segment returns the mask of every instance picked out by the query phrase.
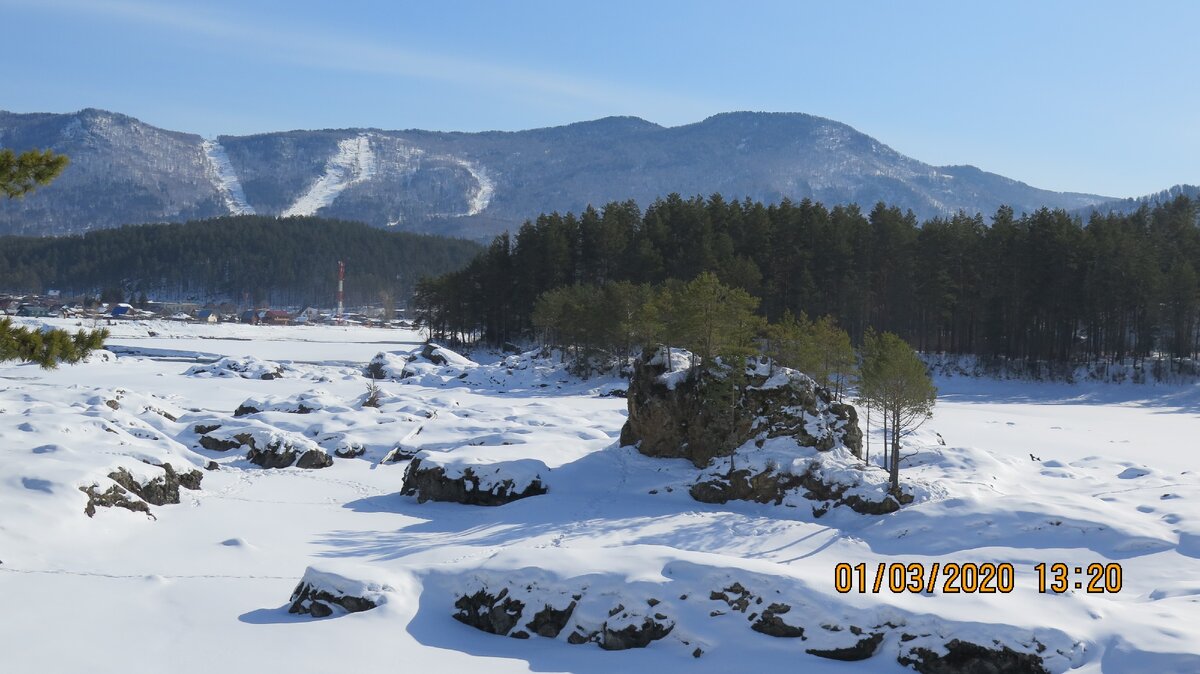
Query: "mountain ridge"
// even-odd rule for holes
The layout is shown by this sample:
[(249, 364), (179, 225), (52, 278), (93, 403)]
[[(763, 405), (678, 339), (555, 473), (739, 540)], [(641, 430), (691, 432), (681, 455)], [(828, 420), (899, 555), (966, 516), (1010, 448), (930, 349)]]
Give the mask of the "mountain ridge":
[(20, 150), (35, 146), (68, 154), (73, 164), (61, 178), (34, 197), (0, 207), (0, 234), (67, 234), (141, 222), (172, 222), (251, 211), (266, 215), (297, 214), (360, 220), (374, 226), (485, 239), (544, 211), (578, 211), (588, 205), (633, 199), (643, 206), (668, 193), (711, 194), (768, 201), (811, 198), (830, 204), (889, 202), (928, 217), (962, 211), (990, 213), (1003, 203), (1023, 212), (1044, 206), (1079, 209), (1117, 200), (1099, 195), (1045, 190), (969, 165), (934, 166), (908, 156), (842, 122), (799, 112), (729, 111), (671, 128), (634, 116), (615, 116), (529, 130), (468, 132), (358, 128), (283, 131), (204, 138), (197, 134), (159, 128), (122, 113), (89, 108), (73, 113), (0, 113), (0, 145)]

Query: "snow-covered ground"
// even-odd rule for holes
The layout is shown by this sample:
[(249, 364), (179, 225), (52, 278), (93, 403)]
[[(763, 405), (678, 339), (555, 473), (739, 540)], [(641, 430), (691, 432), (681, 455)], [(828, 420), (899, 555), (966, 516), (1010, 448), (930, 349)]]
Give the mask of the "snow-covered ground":
[[(331, 671), (558, 672), (671, 671), (911, 672), (896, 661), (898, 652), (960, 639), (1038, 649), (1051, 672), (1200, 672), (1200, 486), (1194, 440), (1200, 428), (1200, 388), (943, 380), (935, 417), (914, 437), (903, 479), (926, 485), (918, 502), (888, 516), (860, 515), (839, 507), (818, 518), (799, 498), (775, 505), (698, 503), (687, 492), (699, 472), (686, 461), (648, 458), (616, 442), (625, 416), (625, 399), (609, 395), (619, 380), (573, 380), (551, 360), (514, 355), (492, 366), (448, 357), (445, 366), (417, 358), (406, 379), (386, 378), (373, 393), (362, 371), (377, 352), (420, 352), (419, 335), (396, 330), (123, 322), (113, 326), (112, 357), (47, 372), (27, 365), (0, 365), (0, 597), (0, 672), (156, 671), (189, 672)], [(834, 567), (841, 563), (1011, 562), (1016, 571), (1013, 593), (911, 593), (834, 592)], [(419, 453), (441, 466), (476, 465), (545, 483), (548, 492), (491, 508), (400, 496), (408, 459)], [(510, 638), (485, 633), (455, 620), (456, 601), (505, 589), (533, 609), (578, 603), (559, 637)], [(101, 506), (88, 518), (83, 487), (109, 488), (108, 474), (121, 467), (140, 483), (163, 475), (163, 465), (204, 474), (199, 490), (179, 489), (179, 504), (150, 505), (147, 513)], [(1038, 594), (1035, 564), (1121, 563), (1124, 588), (1117, 594)], [(246, 447), (222, 451), (200, 444), (284, 441), (334, 457), (331, 467), (264, 469), (245, 460)], [(615, 652), (567, 642), (570, 634), (636, 627), (651, 619), (672, 628), (646, 648)], [(300, 579), (333, 597), (364, 597), (376, 608), (318, 618), (287, 612)], [(890, 623), (874, 658), (842, 663), (804, 653), (847, 646), (848, 633), (813, 625), (877, 627)], [(808, 620), (805, 639), (769, 636), (749, 625), (776, 601), (785, 624)], [(403, 374), (403, 357), (383, 358), (389, 377)]]

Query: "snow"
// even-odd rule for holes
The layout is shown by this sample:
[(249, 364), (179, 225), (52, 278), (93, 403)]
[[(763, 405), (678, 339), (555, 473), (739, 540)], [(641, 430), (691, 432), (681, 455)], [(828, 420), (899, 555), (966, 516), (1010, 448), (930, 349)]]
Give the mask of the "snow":
[(449, 157), (450, 160), (465, 169), (475, 179), (477, 186), (470, 196), (466, 216), (473, 216), (479, 214), (488, 207), (495, 191), (495, 185), (483, 167), (473, 162), (458, 157)]
[[(398, 667), (459, 672), (746, 671), (746, 667), (817, 672), (912, 672), (895, 661), (904, 648), (940, 651), (951, 637), (1042, 653), (1052, 673), (1200, 672), (1200, 483), (1193, 446), (1200, 413), (1200, 387), (993, 381), (960, 376), (940, 379), (936, 414), (906, 443), (902, 476), (917, 500), (891, 516), (861, 515), (839, 506), (818, 517), (801, 493), (776, 505), (696, 503), (686, 491), (701, 473), (685, 460), (651, 459), (617, 443), (626, 401), (603, 394), (622, 383), (616, 378), (580, 380), (566, 373), (557, 354), (474, 355), (401, 380), (379, 379), (378, 407), (367, 406), (366, 363), (381, 350), (407, 365), (423, 344), (416, 332), (337, 326), (260, 326), (129, 321), (112, 325), (111, 356), (51, 371), (12, 363), (0, 365), (0, 586), (9, 608), (0, 619), (0, 671), (57, 673), (112, 668), (143, 672), (164, 661), (176, 672), (342, 671), (391, 672)], [(835, 564), (1010, 562), (1017, 571), (1010, 594), (839, 594), (832, 589)], [(550, 492), (489, 509), (399, 496), (408, 458), (417, 455), (449, 466), (486, 465), (549, 479)], [(570, 626), (555, 638), (516, 639), (487, 634), (453, 620), (455, 599), (482, 588), (508, 588), (536, 608), (581, 596)], [(182, 472), (211, 462), (220, 464), (176, 505), (150, 506), (155, 519), (120, 508), (101, 508), (88, 519), (80, 486), (107, 486), (116, 467), (148, 479), (166, 462)], [(213, 435), (250, 431), (327, 451), (334, 465), (317, 470), (258, 468), (244, 459), (245, 449), (216, 452), (199, 447), (196, 426), (220, 425)], [(880, 435), (872, 435), (872, 467), (837, 449), (819, 456), (773, 440), (738, 457), (799, 471), (818, 460), (825, 478), (868, 491), (880, 488)], [(1039, 563), (1121, 563), (1125, 586), (1118, 594), (1038, 594), (1034, 566)], [(564, 642), (572, 630), (635, 625), (657, 613), (675, 627), (646, 648), (618, 653)], [(751, 615), (709, 597), (735, 583), (759, 598), (792, 606), (781, 618), (806, 627), (806, 640), (773, 637), (750, 630)], [(317, 620), (287, 613), (290, 595), (302, 579), (346, 596), (367, 592), (378, 607)], [(874, 626), (894, 624), (870, 661), (848, 664), (806, 655), (804, 649), (847, 647), (850, 637), (819, 624)], [(273, 379), (186, 375), (191, 367), (252, 358), (294, 368), (299, 375)], [(30, 320), (26, 324), (77, 328), (71, 319)], [(243, 403), (260, 411), (233, 417)], [(357, 446), (357, 457), (334, 453)], [(901, 643), (897, 631), (919, 636)]]
[(207, 170), (209, 176), (231, 215), (255, 215), (255, 210), (248, 202), (238, 176), (229, 159), (225, 150), (218, 140), (203, 140), (201, 147), (208, 163)]
[(351, 186), (370, 180), (376, 173), (376, 158), (371, 146), (371, 134), (361, 133), (356, 136), (339, 141), (336, 152), (327, 162), (323, 174), (290, 206), (281, 213), (282, 217), (309, 216), (332, 204), (344, 190)]

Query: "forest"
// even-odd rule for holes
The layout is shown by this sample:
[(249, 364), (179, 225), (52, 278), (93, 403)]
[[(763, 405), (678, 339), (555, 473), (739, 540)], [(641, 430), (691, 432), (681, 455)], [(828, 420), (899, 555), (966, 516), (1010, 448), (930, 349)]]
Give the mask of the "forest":
[[(894, 332), (919, 350), (1025, 362), (1072, 362), (1142, 358), (1160, 353), (1180, 359), (1196, 356), (1200, 245), (1196, 203), (1185, 196), (1129, 213), (1093, 213), (1086, 221), (1065, 211), (1044, 209), (1019, 215), (1002, 206), (990, 218), (964, 213), (920, 222), (914, 214), (881, 203), (864, 213), (857, 205), (826, 206), (809, 200), (772, 203), (670, 195), (641, 210), (634, 202), (613, 203), (576, 214), (544, 213), (513, 234), (500, 235), (465, 268), (417, 283), (415, 305), (434, 335), (448, 340), (499, 344), (533, 334), (536, 308), (544, 293), (568, 286), (604, 287), (617, 282), (657, 287), (671, 280), (688, 281), (706, 272), (758, 299), (758, 314), (773, 324), (786, 316), (829, 317), (859, 345), (869, 330)], [(599, 305), (594, 310), (603, 318), (611, 316)]]
[(153, 299), (220, 298), (286, 305), (316, 304), (331, 307), (335, 298), (337, 261), (346, 261), (346, 300), (353, 304), (381, 302), (383, 294), (403, 305), (419, 279), (461, 268), (481, 251), (480, 245), (464, 240), (382, 230), (358, 223), (308, 217), (282, 219), (264, 216), (235, 216), (177, 224), (136, 225), (59, 238), (0, 237), (0, 290), (37, 293), (56, 288), (67, 296), (97, 294), (112, 288), (127, 296), (148, 295)]

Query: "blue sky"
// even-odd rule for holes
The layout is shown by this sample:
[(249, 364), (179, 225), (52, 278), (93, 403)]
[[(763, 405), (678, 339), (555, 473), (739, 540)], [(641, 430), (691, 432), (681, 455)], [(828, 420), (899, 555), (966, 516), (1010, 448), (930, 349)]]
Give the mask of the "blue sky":
[(0, 20), (8, 58), (0, 110), (61, 112), (97, 107), (123, 112), (159, 126), (211, 136), (300, 128), (363, 127), (453, 130), (524, 129), (614, 115), (635, 115), (665, 125), (685, 124), (728, 110), (800, 111), (844, 121), (909, 155), (934, 164), (971, 164), (1046, 188), (1131, 197), (1181, 183), (1200, 183), (1200, 50), (1194, 46), (1200, 23), (1200, 2), (939, 2), (659, 1), (543, 1), (207, 0), (199, 3), (134, 0), (0, 0)]

